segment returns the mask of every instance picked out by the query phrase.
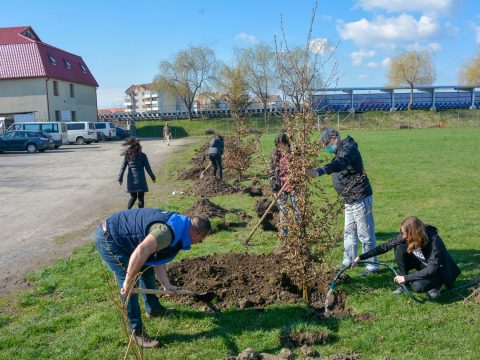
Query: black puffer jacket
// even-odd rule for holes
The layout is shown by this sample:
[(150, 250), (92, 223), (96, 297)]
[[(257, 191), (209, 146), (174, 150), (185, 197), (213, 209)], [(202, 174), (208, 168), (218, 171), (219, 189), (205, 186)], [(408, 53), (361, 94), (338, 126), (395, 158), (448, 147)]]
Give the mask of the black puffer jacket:
[[(420, 270), (405, 276), (405, 282), (410, 282), (424, 279), (434, 274), (439, 275), (445, 285), (450, 289), (461, 271), (448, 252), (436, 228), (430, 225), (426, 225), (426, 233), (428, 237), (428, 241), (421, 250), (425, 258), (426, 266)], [(386, 243), (382, 244), (371, 250), (359, 256), (360, 260), (364, 260), (387, 252), (393, 248), (401, 244), (405, 245), (407, 242), (400, 233)]]
[(349, 204), (372, 195), (372, 189), (368, 177), (364, 171), (362, 158), (357, 145), (354, 139), (349, 136), (342, 141), (338, 148), (334, 159), (325, 168), (327, 174), (333, 174), (333, 183), (337, 193), (343, 197), (345, 203)]
[(156, 178), (150, 166), (147, 155), (142, 153), (134, 159), (129, 161), (124, 158), (122, 163), (118, 177), (118, 182), (123, 182), (123, 178), (125, 170), (128, 165), (127, 186), (127, 192), (131, 193), (134, 192), (148, 192), (148, 187), (144, 170), (145, 169), (148, 173), (154, 182)]

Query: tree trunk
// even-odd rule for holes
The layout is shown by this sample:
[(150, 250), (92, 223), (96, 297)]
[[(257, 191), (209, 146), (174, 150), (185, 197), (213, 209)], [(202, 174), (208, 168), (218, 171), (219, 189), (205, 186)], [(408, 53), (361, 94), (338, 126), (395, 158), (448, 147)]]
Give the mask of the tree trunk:
[(408, 109), (410, 112), (413, 102), (413, 87), (411, 87), (410, 96), (410, 97), (408, 105)]

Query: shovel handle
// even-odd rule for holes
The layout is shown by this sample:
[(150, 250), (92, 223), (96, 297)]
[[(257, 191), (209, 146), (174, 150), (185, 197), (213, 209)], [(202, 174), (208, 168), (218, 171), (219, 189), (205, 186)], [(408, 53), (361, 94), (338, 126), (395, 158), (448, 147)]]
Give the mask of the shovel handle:
[(270, 210), (273, 206), (282, 192), (283, 192), (286, 187), (288, 183), (288, 178), (287, 180), (279, 191), (275, 194), (273, 199), (272, 201), (257, 224), (254, 227), (251, 231), (247, 238), (244, 245), (248, 245), (248, 243), (258, 227), (262, 222), (269, 212)]
[[(134, 288), (132, 293), (141, 294), (164, 295), (167, 295), (171, 292), (163, 290), (159, 289), (152, 289), (138, 288)], [(175, 292), (176, 295), (196, 295), (197, 293), (193, 291), (182, 289), (177, 289)]]

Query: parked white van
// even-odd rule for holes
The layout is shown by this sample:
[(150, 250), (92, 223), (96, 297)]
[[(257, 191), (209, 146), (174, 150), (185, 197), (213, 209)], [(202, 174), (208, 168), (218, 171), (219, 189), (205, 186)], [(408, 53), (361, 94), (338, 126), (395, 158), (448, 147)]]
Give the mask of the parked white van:
[(100, 141), (116, 139), (116, 131), (115, 124), (111, 122), (95, 122), (94, 124), (97, 131), (97, 137), (98, 135)]
[(85, 144), (89, 144), (93, 141), (98, 142), (97, 133), (93, 122), (67, 122), (66, 124), (67, 128), (67, 132), (68, 138), (69, 143)]
[(57, 149), (63, 144), (67, 144), (70, 142), (68, 140), (66, 123), (58, 122), (16, 122), (10, 126), (8, 130), (43, 131), (51, 135), (55, 145), (54, 148)]

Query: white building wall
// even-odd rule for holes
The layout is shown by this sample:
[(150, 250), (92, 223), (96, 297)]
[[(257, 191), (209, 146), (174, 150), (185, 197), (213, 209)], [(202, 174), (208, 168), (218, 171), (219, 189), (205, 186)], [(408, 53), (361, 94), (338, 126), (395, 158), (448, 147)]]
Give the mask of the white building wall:
[(48, 106), (47, 107), (46, 87), (47, 85), (46, 78), (37, 78), (35, 79), (16, 79), (0, 80), (0, 114), (9, 114), (33, 112), (38, 121), (49, 121)]

